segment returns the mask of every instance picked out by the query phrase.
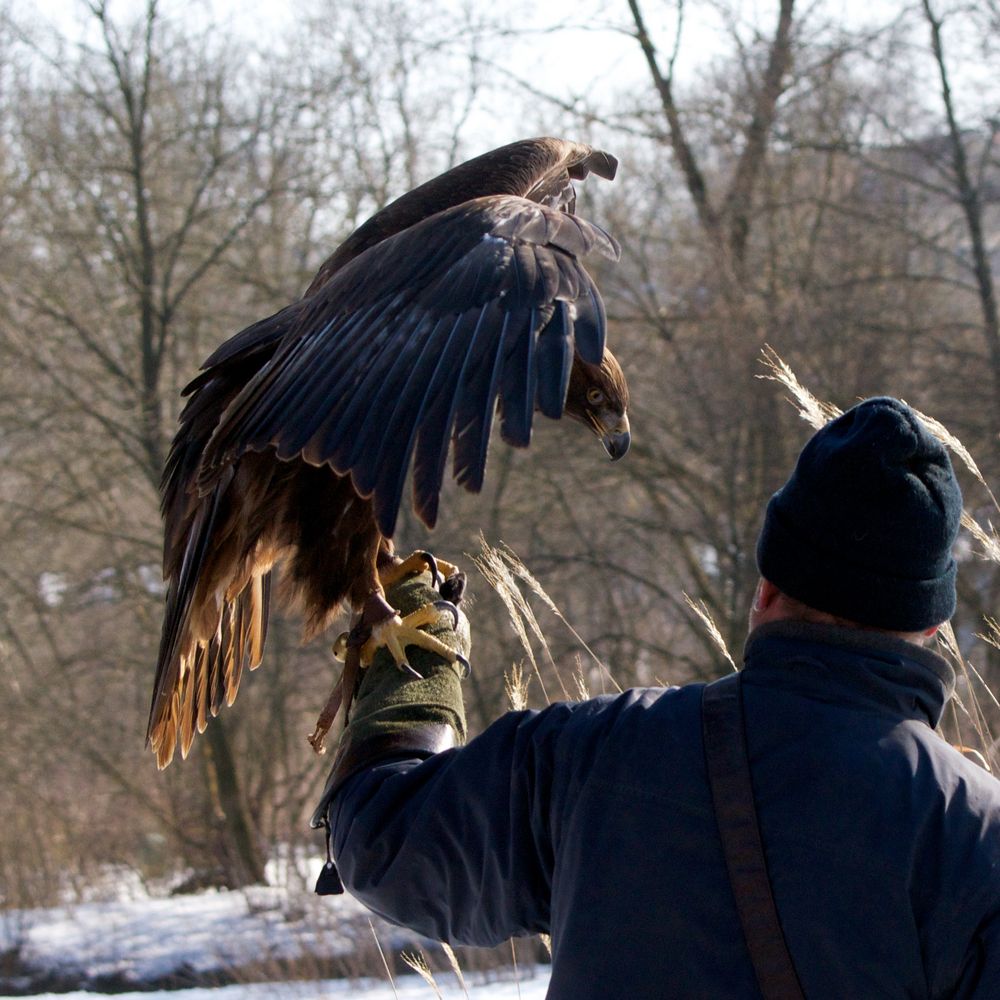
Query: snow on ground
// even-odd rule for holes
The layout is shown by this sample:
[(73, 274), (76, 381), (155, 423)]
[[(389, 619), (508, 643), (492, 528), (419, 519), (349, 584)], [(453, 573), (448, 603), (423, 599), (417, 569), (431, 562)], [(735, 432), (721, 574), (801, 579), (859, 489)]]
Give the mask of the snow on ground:
[[(362, 935), (371, 936), (365, 909), (348, 895), (331, 900), (276, 887), (253, 887), (243, 891), (210, 890), (195, 894), (157, 898), (142, 894), (51, 909), (11, 911), (0, 914), (0, 952), (18, 947), (21, 963), (35, 968), (67, 972), (78, 971), (86, 979), (117, 975), (136, 983), (157, 980), (183, 969), (196, 975), (219, 969), (230, 970), (254, 961), (294, 959), (308, 953), (337, 956), (352, 953)], [(398, 932), (383, 923), (378, 933), (392, 939)]]
[(285, 911), (288, 895), (283, 889), (258, 887), (241, 892), (213, 891), (176, 897), (85, 903), (58, 909), (21, 911), (0, 921), (0, 951), (19, 945), (22, 962), (42, 968), (78, 969), (89, 977), (121, 974), (138, 982), (158, 979), (185, 967), (196, 973), (236, 967), (248, 961), (269, 958), (277, 960), (299, 957), (306, 950), (336, 955), (350, 953), (356, 940), (363, 908), (351, 898), (321, 908), (299, 900), (295, 911)]
[[(269, 867), (269, 878), (284, 884), (233, 891), (212, 890), (172, 897), (165, 889), (153, 893), (128, 869), (110, 871), (106, 880), (82, 895), (83, 900), (48, 909), (0, 911), (0, 953), (17, 954), (17, 972), (5, 981), (0, 974), (0, 996), (6, 987), (24, 995), (53, 996), (57, 994), (24, 993), (34, 982), (40, 989), (94, 988), (135, 989), (143, 992), (118, 993), (119, 1000), (148, 1000), (158, 997), (181, 1000), (310, 1000), (359, 996), (373, 999), (435, 997), (434, 990), (415, 975), (398, 978), (395, 993), (385, 980), (338, 980), (274, 982), (147, 992), (152, 988), (211, 981), (213, 973), (231, 979), (280, 977), (291, 962), (316, 960), (307, 972), (330, 973), (317, 963), (340, 957), (350, 969), (350, 956), (366, 950), (370, 961), (375, 929), (380, 947), (388, 952), (427, 950), (433, 943), (373, 917), (351, 896), (317, 897), (310, 890), (319, 862), (297, 872)], [(513, 970), (506, 970), (508, 980), (484, 984), (468, 976), (471, 1000), (535, 1000), (544, 996), (547, 968), (541, 978), (522, 968), (520, 985), (512, 980)], [(438, 977), (442, 997), (462, 997), (464, 993), (451, 974)], [(63, 1000), (97, 996), (92, 992), (61, 993)], [(490, 978), (504, 980), (501, 969)]]
[[(328, 980), (309, 982), (264, 983), (172, 991), (116, 994), (115, 1000), (340, 1000), (345, 997), (367, 1000), (432, 1000), (438, 995), (446, 1000), (456, 1000), (468, 996), (469, 1000), (543, 1000), (548, 983), (547, 969), (545, 975), (487, 983), (477, 983), (467, 980), (467, 995), (453, 976), (435, 976), (438, 993), (417, 976), (398, 977), (393, 982), (370, 980)], [(102, 995), (86, 992), (56, 994), (36, 994), (36, 1000), (91, 1000)]]

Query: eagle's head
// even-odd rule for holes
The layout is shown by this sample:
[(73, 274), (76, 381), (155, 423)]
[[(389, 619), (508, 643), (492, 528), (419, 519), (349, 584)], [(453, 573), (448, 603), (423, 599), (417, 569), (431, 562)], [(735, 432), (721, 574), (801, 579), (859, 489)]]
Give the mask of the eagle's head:
[(574, 357), (567, 394), (565, 408), (566, 415), (583, 423), (598, 435), (612, 461), (618, 460), (628, 452), (631, 440), (628, 416), (629, 389), (624, 374), (617, 360), (610, 351), (605, 350), (600, 366), (584, 362), (578, 355)]

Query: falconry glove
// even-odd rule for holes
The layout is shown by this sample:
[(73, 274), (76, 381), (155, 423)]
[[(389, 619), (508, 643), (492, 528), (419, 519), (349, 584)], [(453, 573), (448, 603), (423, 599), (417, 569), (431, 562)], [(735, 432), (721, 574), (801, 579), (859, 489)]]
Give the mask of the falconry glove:
[[(399, 669), (388, 650), (381, 647), (361, 677), (345, 731), (341, 737), (324, 793), (311, 821), (311, 827), (328, 829), (328, 807), (339, 787), (354, 774), (385, 759), (411, 754), (423, 757), (466, 741), (466, 723), (461, 684), (465, 671), (462, 663), (453, 663), (431, 651), (410, 645), (407, 649), (408, 662), (420, 678)], [(430, 571), (406, 577), (390, 588), (385, 597), (402, 617), (443, 598), (433, 587)], [(423, 628), (467, 661), (471, 643), (469, 621), (458, 607), (454, 615), (446, 608)], [(315, 888), (319, 895), (343, 892), (327, 838), (327, 861)], [(441, 586), (447, 596), (451, 579)]]
[[(419, 679), (397, 668), (387, 648), (380, 647), (371, 664), (363, 673), (347, 726), (338, 747), (338, 759), (346, 745), (357, 748), (388, 736), (397, 736), (425, 726), (447, 725), (452, 729), (451, 743), (464, 741), (466, 737), (466, 721), (460, 684), (464, 671), (461, 664), (450, 663), (434, 652), (411, 645), (407, 649), (407, 662), (420, 675)], [(402, 618), (428, 605), (442, 600), (441, 596), (431, 585), (430, 572), (423, 572), (408, 577), (391, 587), (386, 597)], [(461, 610), (457, 610), (457, 624), (449, 610), (442, 610), (434, 621), (422, 628), (467, 659), (470, 647), (470, 631), (468, 619)]]

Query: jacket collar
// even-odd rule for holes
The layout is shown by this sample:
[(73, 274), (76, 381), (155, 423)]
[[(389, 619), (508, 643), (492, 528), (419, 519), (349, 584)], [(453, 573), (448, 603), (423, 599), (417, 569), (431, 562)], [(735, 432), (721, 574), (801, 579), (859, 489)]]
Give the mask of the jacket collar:
[(794, 691), (828, 700), (834, 700), (924, 721), (935, 728), (955, 687), (955, 671), (944, 658), (926, 648), (882, 633), (844, 627), (793, 621), (777, 621), (760, 626), (749, 635), (744, 651), (744, 668), (751, 683), (777, 683)]

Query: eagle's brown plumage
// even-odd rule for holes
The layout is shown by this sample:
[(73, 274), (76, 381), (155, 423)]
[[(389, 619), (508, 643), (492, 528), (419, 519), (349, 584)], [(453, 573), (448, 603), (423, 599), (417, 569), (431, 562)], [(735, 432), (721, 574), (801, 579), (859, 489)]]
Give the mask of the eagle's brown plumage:
[(412, 457), (415, 511), (433, 527), (450, 442), (456, 479), (472, 492), (481, 488), (494, 411), (500, 410), (502, 437), (514, 446), (528, 445), (534, 409), (554, 418), (565, 412), (602, 435), (613, 459), (628, 449), (627, 389), (620, 367), (604, 346), (605, 316), (599, 294), (580, 260), (593, 251), (617, 259), (618, 246), (603, 230), (575, 217), (572, 181), (593, 172), (611, 179), (617, 166), (613, 157), (584, 145), (547, 137), (515, 143), (462, 164), (398, 199), (355, 231), (323, 264), (303, 298), (232, 337), (215, 352), (192, 382), (163, 476), (164, 568), (168, 594), (147, 737), (161, 767), (169, 763), (177, 746), (186, 755), (196, 731), (235, 697), (243, 670), (261, 662), (274, 567), (282, 563), (282, 587), (305, 611), (307, 637), (323, 629), (346, 601), (357, 611), (379, 587), (375, 566), (392, 555), (391, 538)]

